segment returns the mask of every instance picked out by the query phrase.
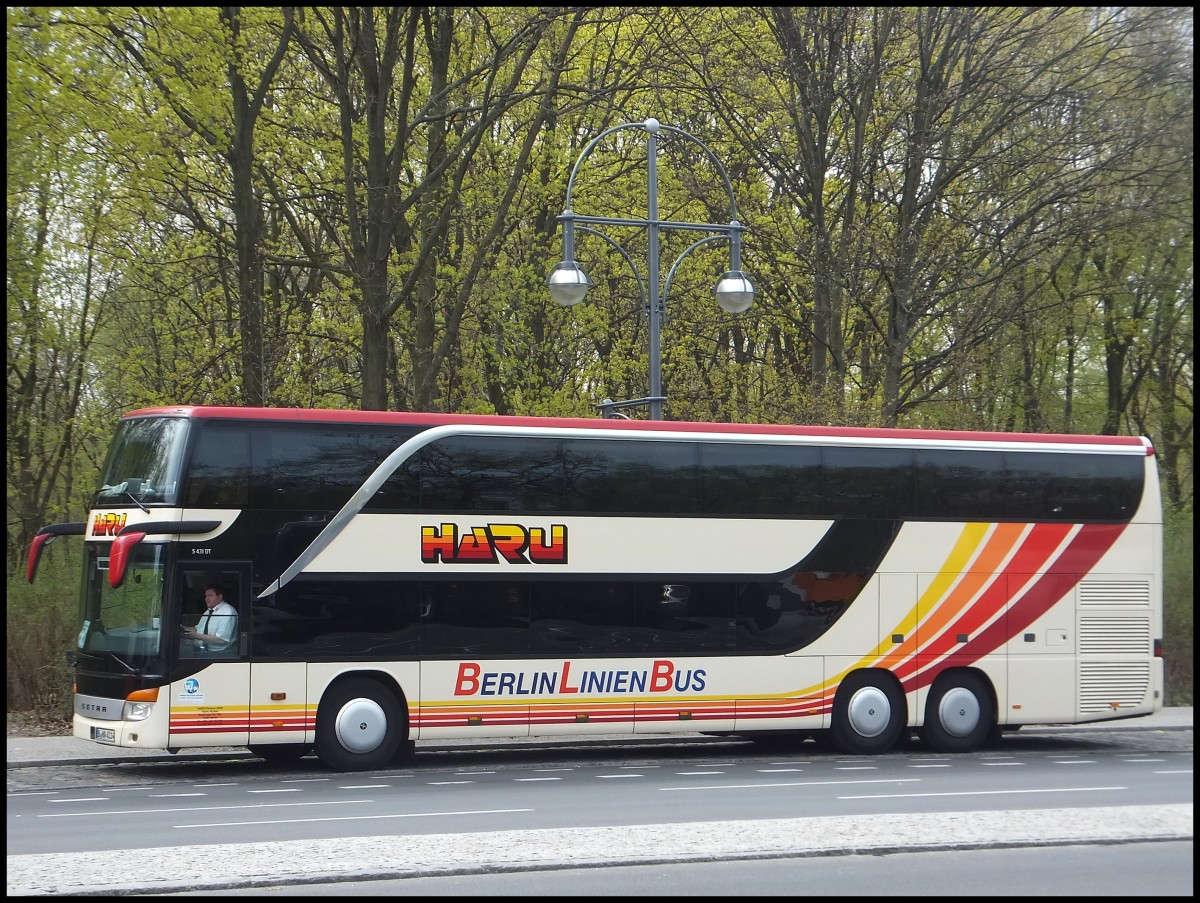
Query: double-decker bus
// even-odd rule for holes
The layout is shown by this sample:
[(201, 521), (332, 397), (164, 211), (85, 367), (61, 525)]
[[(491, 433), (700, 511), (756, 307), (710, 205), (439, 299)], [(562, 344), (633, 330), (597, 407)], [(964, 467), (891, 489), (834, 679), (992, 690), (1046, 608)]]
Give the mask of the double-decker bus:
[[(421, 739), (685, 732), (813, 735), (853, 755), (883, 752), (914, 731), (935, 751), (970, 751), (1003, 729), (1038, 723), (1077, 723), (1150, 714), (1162, 706), (1161, 502), (1152, 446), (1143, 438), (222, 407), (181, 407), (134, 411), (121, 417), (87, 521), (43, 527), (29, 551), (28, 578), (33, 581), (43, 544), (58, 535), (82, 534), (86, 549), (76, 647), (74, 736), (128, 748), (243, 746), (270, 760), (315, 753), (335, 771), (380, 768)], [(218, 632), (204, 600), (216, 585), (237, 622)]]

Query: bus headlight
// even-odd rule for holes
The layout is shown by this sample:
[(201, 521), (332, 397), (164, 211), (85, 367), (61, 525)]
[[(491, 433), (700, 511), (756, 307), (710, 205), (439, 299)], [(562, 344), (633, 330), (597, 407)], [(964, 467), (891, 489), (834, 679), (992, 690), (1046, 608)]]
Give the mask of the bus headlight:
[(124, 721), (139, 721), (147, 719), (151, 714), (153, 707), (153, 703), (139, 702), (125, 702), (122, 715)]
[(126, 698), (122, 714), (123, 720), (130, 721), (137, 721), (146, 720), (150, 715), (153, 709), (153, 704), (157, 701), (159, 692), (157, 687), (130, 693)]

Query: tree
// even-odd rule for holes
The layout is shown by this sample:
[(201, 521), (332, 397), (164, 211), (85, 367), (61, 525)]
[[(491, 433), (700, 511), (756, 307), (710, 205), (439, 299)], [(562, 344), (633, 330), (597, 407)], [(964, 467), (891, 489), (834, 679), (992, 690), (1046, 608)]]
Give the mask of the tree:
[(51, 37), (51, 11), (8, 10), (7, 340), (7, 415), (8, 523), (6, 558), (11, 573), (38, 528), (49, 521), (68, 519), (80, 506), (79, 490), (90, 491), (89, 474), (75, 486), (82, 447), (92, 435), (104, 405), (94, 386), (93, 344), (119, 280), (119, 262), (104, 250), (113, 228), (115, 187), (104, 167), (96, 163), (106, 153), (105, 138), (72, 88), (69, 73), (90, 68), (97, 79), (120, 82), (102, 58)]
[[(362, 320), (362, 407), (379, 410), (388, 407), (389, 331), (394, 314), (405, 309), (412, 329), (407, 332), (414, 390), (407, 404), (426, 409), (433, 404), (437, 373), (455, 339), (469, 293), (460, 291), (448, 305), (439, 305), (438, 259), (446, 245), (467, 173), (480, 147), (502, 116), (540, 88), (526, 83), (527, 67), (550, 19), (537, 14), (491, 10), (457, 11), (450, 8), (339, 8), (308, 10), (298, 31), (299, 42), (330, 90), (339, 123), (342, 176), (340, 208), (346, 211), (345, 225), (329, 220), (327, 230), (342, 237)], [(522, 163), (507, 178), (510, 198), (527, 169)], [(393, 279), (393, 253), (406, 264), (407, 274)], [(480, 40), (458, 42), (456, 38), (477, 29)], [(535, 135), (540, 126), (536, 117), (528, 130)], [(485, 254), (495, 246), (487, 243), (479, 250)], [(434, 337), (440, 313), (440, 336)], [(477, 254), (475, 270), (485, 258)]]
[(274, 11), (224, 7), (100, 12), (98, 26), (156, 90), (181, 123), (194, 134), (228, 167), (230, 181), (229, 206), (233, 217), (232, 240), (236, 256), (236, 303), (240, 337), (242, 394), (247, 404), (262, 405), (266, 402), (262, 292), (263, 285), (261, 192), (256, 188), (255, 129), (286, 52), (293, 28), (294, 8), (282, 7), (277, 32)]

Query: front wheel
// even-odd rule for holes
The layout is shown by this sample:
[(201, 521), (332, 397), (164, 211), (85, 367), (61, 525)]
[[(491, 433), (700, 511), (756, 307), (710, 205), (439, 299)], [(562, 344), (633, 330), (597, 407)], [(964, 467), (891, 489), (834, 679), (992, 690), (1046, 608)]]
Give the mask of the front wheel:
[(935, 682), (927, 701), (924, 724), (920, 732), (923, 743), (933, 751), (955, 753), (970, 752), (979, 748), (990, 735), (996, 722), (991, 694), (985, 681), (978, 675), (969, 671), (960, 671), (942, 675)]
[(353, 678), (331, 686), (322, 699), (317, 710), (315, 746), (319, 758), (330, 769), (341, 771), (361, 771), (385, 767), (400, 751), (407, 734), (405, 714), (394, 693), (377, 681), (369, 678)]
[(864, 670), (852, 673), (843, 680), (835, 698), (829, 737), (837, 749), (845, 753), (858, 755), (884, 753), (897, 743), (907, 723), (907, 709), (904, 695), (896, 679), (889, 672)]

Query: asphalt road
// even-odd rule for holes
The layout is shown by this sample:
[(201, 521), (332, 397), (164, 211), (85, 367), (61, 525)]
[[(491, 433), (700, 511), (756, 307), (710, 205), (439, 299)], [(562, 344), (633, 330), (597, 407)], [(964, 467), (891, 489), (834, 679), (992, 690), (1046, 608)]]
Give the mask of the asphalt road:
[[(1006, 811), (934, 807), (847, 815), (844, 807), (806, 818), (732, 816), (678, 823), (639, 816), (635, 826), (613, 818), (541, 828), (489, 822), (482, 832), (451, 822), (445, 830), (389, 828), (361, 833), (363, 821), (348, 820), (327, 833), (302, 837), (270, 827), (222, 829), (222, 838), (195, 832), (195, 844), (180, 845), (169, 828), (151, 841), (125, 842), (112, 818), (63, 820), (60, 824), (98, 824), (104, 839), (76, 852), (16, 853), (7, 857), (9, 893), (47, 894), (225, 892), (235, 888), (315, 881), (353, 882), (370, 878), (404, 879), (582, 868), (591, 865), (627, 868), (653, 863), (670, 871), (674, 862), (763, 860), (868, 853), (893, 855), (911, 851), (1155, 841), (1173, 843), (1192, 840), (1191, 790), (1182, 802), (1154, 798), (1152, 805), (1103, 805), (1103, 798), (1083, 808), (1011, 808)], [(139, 794), (151, 798), (157, 785), (178, 794), (198, 779), (218, 786), (225, 776), (253, 776), (257, 783), (238, 792), (275, 793), (290, 777), (244, 755), (223, 750), (214, 758), (130, 760), (117, 754), (87, 766), (77, 758), (47, 759), (47, 746), (9, 738), (9, 850), (26, 848), (36, 832), (14, 817), (42, 808), (120, 804), (132, 809)], [(647, 746), (643, 737), (474, 749), (470, 746), (418, 746), (416, 777), (434, 785), (456, 769), (488, 771), (488, 762), (501, 762), (511, 774), (470, 788), (455, 788), (459, 799), (477, 807), (484, 793), (510, 803), (521, 796), (498, 786), (502, 780), (522, 780), (519, 770), (562, 761), (586, 778), (598, 778), (625, 762), (685, 763), (739, 748), (711, 737), (686, 737)], [(1075, 750), (1091, 750), (1136, 762), (1141, 750), (1176, 751), (1190, 781), (1192, 736), (1190, 708), (1159, 719), (1022, 731), (1000, 748), (1037, 753), (1047, 747), (1069, 758)], [(329, 778), (311, 759), (289, 776), (300, 783)], [(768, 755), (733, 756), (736, 765), (765, 773)], [(896, 768), (925, 768), (910, 752), (899, 752), (889, 763)], [(63, 789), (95, 787), (108, 802), (85, 803), (83, 793), (62, 794)], [(390, 792), (357, 777), (353, 780), (360, 797)], [(603, 796), (570, 804), (581, 810), (605, 810)], [(965, 776), (976, 759), (954, 756), (956, 766)], [(213, 787), (195, 791), (230, 805)], [(124, 846), (142, 848), (167, 846), (131, 856)], [(815, 757), (816, 769), (843, 767)], [(66, 829), (54, 849), (70, 849)], [(243, 829), (259, 833), (227, 842)], [(448, 795), (431, 795), (426, 802), (450, 800)], [(591, 761), (611, 766), (588, 772)], [(606, 871), (608, 880), (620, 880), (620, 873)], [(176, 809), (199, 804), (176, 801)], [(771, 811), (764, 802), (754, 813)], [(167, 805), (160, 799), (146, 809)]]

